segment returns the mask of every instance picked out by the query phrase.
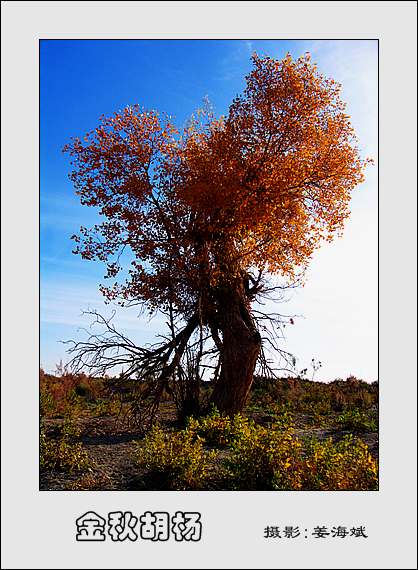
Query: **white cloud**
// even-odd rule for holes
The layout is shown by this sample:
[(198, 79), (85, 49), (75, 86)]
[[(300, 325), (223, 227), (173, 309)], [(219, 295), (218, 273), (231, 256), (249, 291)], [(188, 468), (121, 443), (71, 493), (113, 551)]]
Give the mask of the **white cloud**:
[(149, 332), (156, 328), (151, 324), (157, 319), (139, 318), (140, 307), (122, 308), (112, 303), (106, 304), (96, 282), (83, 281), (79, 282), (73, 279), (72, 283), (55, 281), (50, 281), (45, 285), (41, 287), (41, 323), (56, 324), (77, 327), (84, 327), (92, 321), (91, 317), (82, 314), (86, 311), (96, 310), (108, 316), (117, 311), (113, 322), (122, 330), (133, 331), (140, 337), (142, 332), (149, 336)]

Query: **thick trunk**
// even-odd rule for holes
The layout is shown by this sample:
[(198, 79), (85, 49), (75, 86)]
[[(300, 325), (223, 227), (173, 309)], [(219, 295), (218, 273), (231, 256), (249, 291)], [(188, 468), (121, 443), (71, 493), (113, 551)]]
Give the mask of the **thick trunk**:
[(198, 378), (194, 378), (187, 381), (185, 394), (180, 413), (180, 421), (183, 421), (190, 416), (194, 417), (198, 417), (200, 414), (200, 382)]
[(242, 411), (252, 384), (254, 370), (261, 346), (261, 337), (256, 328), (247, 303), (243, 285), (240, 285), (223, 292), (219, 299), (219, 327), (222, 333), (221, 368), (220, 374), (213, 391), (211, 401), (220, 411), (231, 415)]

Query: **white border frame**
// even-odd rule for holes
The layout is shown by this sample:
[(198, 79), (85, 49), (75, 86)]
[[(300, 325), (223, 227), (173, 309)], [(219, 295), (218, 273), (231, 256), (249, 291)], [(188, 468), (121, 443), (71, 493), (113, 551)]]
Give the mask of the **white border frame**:
[[(416, 338), (416, 26), (416, 2), (10, 2), (2, 2), (2, 354), (2, 528), (3, 568), (415, 568), (416, 458), (415, 452)], [(38, 491), (38, 68), (38, 42), (39, 38), (244, 38), (311, 39), (322, 38), (378, 38), (380, 42), (380, 288), (381, 479), (379, 492), (338, 493), (200, 492), (191, 493), (45, 492)], [(76, 543), (75, 538), (75, 519), (89, 509), (105, 515), (112, 510), (150, 511), (201, 511), (203, 518), (203, 537), (200, 543)], [(270, 525), (365, 524), (370, 538), (362, 541), (265, 541), (263, 527)]]

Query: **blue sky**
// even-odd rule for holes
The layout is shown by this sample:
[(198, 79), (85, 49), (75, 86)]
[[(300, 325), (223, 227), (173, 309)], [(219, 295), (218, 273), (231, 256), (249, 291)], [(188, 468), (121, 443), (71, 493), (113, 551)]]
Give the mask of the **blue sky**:
[[(377, 41), (316, 40), (306, 41), (214, 40), (144, 40), (106, 41), (48, 40), (41, 42), (40, 94), (41, 98), (40, 192), (41, 210), (41, 365), (47, 370), (53, 370), (60, 359), (66, 360), (65, 348), (59, 341), (86, 336), (80, 328), (88, 326), (89, 321), (81, 315), (82, 309), (95, 308), (109, 314), (113, 308), (105, 306), (97, 289), (104, 271), (100, 264), (84, 261), (72, 254), (71, 236), (80, 226), (95, 223), (95, 212), (79, 205), (68, 177), (70, 159), (60, 151), (71, 136), (80, 136), (97, 126), (100, 115), (112, 113), (134, 103), (168, 113), (180, 128), (207, 95), (217, 115), (225, 113), (232, 99), (244, 87), (244, 77), (251, 67), (250, 56), (253, 51), (279, 58), (290, 52), (295, 58), (309, 50), (321, 71), (343, 83), (343, 98), (347, 103), (363, 154), (375, 158), (375, 166), (367, 169), (365, 182), (353, 194), (352, 213), (343, 238), (322, 248), (313, 259), (305, 288), (294, 292), (281, 311), (300, 316), (288, 330), (283, 347), (296, 355), (300, 369), (308, 366), (312, 358), (321, 360), (324, 365), (314, 378), (328, 380), (353, 374), (367, 380), (377, 380)], [(137, 309), (117, 311), (115, 323), (139, 343), (150, 341), (165, 327), (157, 317), (150, 321), (137, 317)]]

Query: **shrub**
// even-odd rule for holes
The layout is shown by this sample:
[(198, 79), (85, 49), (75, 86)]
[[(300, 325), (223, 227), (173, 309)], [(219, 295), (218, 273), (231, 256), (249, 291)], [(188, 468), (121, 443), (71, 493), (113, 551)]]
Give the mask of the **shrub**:
[(271, 380), (255, 377), (250, 396), (251, 407), (263, 410), (271, 404), (285, 404), (291, 407), (293, 412), (309, 413), (309, 408), (313, 405), (321, 415), (327, 415), (333, 411), (341, 412), (343, 409), (355, 407), (365, 410), (377, 404), (378, 400), (378, 382), (370, 384), (351, 377), (346, 380), (335, 380), (329, 383), (315, 382), (306, 379), (286, 378)]
[(368, 432), (377, 431), (377, 422), (367, 413), (362, 410), (356, 408), (352, 409), (346, 410), (337, 417), (336, 422), (339, 427), (343, 429), (355, 432)]
[(53, 396), (48, 390), (45, 389), (40, 391), (40, 416), (53, 416), (56, 410), (55, 402)]
[(52, 417), (59, 418), (80, 413), (86, 406), (86, 402), (93, 402), (102, 397), (107, 396), (105, 386), (102, 379), (89, 378), (84, 373), (74, 374), (70, 373), (63, 368), (62, 376), (56, 376), (44, 373), (42, 369), (40, 371), (40, 409), (41, 415)]
[(111, 397), (111, 398), (107, 400), (101, 399), (97, 400), (93, 407), (92, 412), (93, 417), (100, 417), (116, 415), (120, 409), (120, 404), (115, 398)]
[(292, 430), (280, 431), (254, 426), (246, 426), (243, 435), (232, 444), (233, 453), (231, 457), (225, 461), (225, 475), (229, 486), (234, 489), (243, 490), (375, 490), (378, 484), (377, 473), (377, 464), (370, 454), (366, 444), (350, 435), (335, 443), (330, 439), (323, 441), (310, 438), (303, 447), (302, 441), (293, 435)]
[(78, 385), (79, 379), (76, 375), (68, 374), (61, 377), (56, 377), (48, 375), (41, 376), (40, 383), (40, 409), (41, 415), (52, 417), (63, 417), (78, 413), (82, 398), (77, 394), (76, 389)]
[(304, 489), (309, 490), (376, 490), (378, 485), (377, 464), (370, 454), (366, 444), (349, 434), (340, 441), (334, 444), (331, 438), (324, 441), (312, 439), (307, 442), (306, 450), (305, 467), (302, 480)]
[(290, 430), (280, 431), (267, 429), (261, 426), (246, 425), (242, 434), (232, 445), (232, 456), (225, 461), (225, 473), (230, 486), (234, 489), (241, 490), (257, 490), (280, 489), (296, 490), (301, 488), (301, 442), (293, 436)]
[(166, 433), (157, 424), (151, 430), (142, 442), (137, 442), (137, 446), (134, 456), (139, 466), (143, 467), (148, 471), (148, 475), (157, 488), (175, 490), (200, 489), (207, 476), (209, 461), (215, 456), (215, 452), (206, 453), (204, 449), (202, 439), (196, 434), (194, 429), (188, 429), (177, 432)]
[(218, 467), (218, 474), (227, 488), (238, 490), (373, 490), (377, 488), (377, 464), (370, 454), (366, 444), (350, 435), (335, 443), (330, 439), (322, 441), (311, 439), (304, 441), (295, 436), (290, 428), (283, 429), (281, 424), (266, 428), (238, 415), (233, 418), (222, 416), (216, 410), (209, 416), (200, 420), (189, 419), (188, 427), (182, 431), (167, 433), (156, 425), (143, 441), (137, 443), (136, 461), (147, 470), (153, 484), (157, 488), (180, 490), (203, 488), (207, 482), (209, 462), (217, 455), (213, 452), (205, 452), (203, 443), (231, 447), (231, 452)]
[(248, 419), (239, 414), (232, 417), (220, 414), (216, 408), (212, 408), (210, 414), (198, 420), (191, 418), (188, 419), (187, 429), (191, 432), (195, 433), (209, 445), (224, 447), (231, 445), (235, 440), (241, 436), (244, 429), (249, 423)]
[(284, 403), (280, 404), (276, 403), (269, 406), (266, 411), (273, 416), (274, 420), (274, 424), (276, 429), (286, 430), (294, 428), (294, 420), (292, 412), (293, 407), (291, 403)]
[(78, 471), (83, 471), (89, 467), (88, 455), (83, 448), (82, 443), (76, 440), (79, 436), (79, 432), (76, 427), (70, 419), (66, 418), (60, 429), (60, 434), (58, 439), (52, 439), (46, 435), (45, 428), (41, 425), (40, 436), (40, 466), (41, 470), (52, 469), (69, 472)]

